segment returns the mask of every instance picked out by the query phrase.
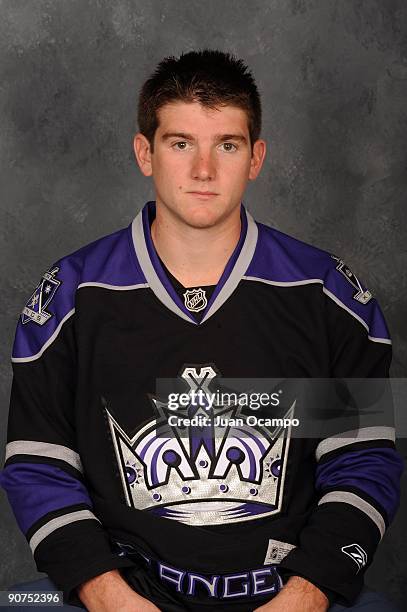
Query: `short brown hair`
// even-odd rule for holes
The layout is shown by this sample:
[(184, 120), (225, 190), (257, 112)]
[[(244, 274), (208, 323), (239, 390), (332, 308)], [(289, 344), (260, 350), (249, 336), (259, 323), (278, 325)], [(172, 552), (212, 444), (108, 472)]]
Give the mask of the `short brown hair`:
[(227, 105), (238, 107), (247, 112), (251, 147), (259, 137), (261, 129), (261, 103), (259, 93), (253, 77), (247, 66), (233, 55), (216, 50), (204, 49), (183, 54), (178, 58), (170, 56), (163, 59), (149, 79), (143, 85), (139, 95), (138, 114), (139, 131), (149, 140), (152, 153), (155, 132), (159, 124), (157, 111), (166, 104), (176, 101), (189, 102), (198, 102), (205, 107), (214, 109)]

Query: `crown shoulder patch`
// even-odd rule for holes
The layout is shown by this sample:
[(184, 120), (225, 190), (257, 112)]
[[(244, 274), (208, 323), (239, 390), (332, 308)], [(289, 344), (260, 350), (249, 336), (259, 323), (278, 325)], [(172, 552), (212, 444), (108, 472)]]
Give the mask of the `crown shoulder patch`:
[(355, 300), (362, 304), (367, 304), (373, 297), (372, 293), (368, 290), (363, 288), (358, 278), (346, 264), (342, 259), (334, 255), (330, 256), (337, 262), (336, 269), (354, 288), (356, 291), (352, 297)]
[(44, 325), (53, 317), (53, 313), (47, 311), (48, 307), (54, 298), (57, 291), (62, 283), (56, 276), (60, 268), (56, 266), (45, 272), (23, 309), (21, 315), (21, 321), (23, 325), (32, 322), (40, 326)]

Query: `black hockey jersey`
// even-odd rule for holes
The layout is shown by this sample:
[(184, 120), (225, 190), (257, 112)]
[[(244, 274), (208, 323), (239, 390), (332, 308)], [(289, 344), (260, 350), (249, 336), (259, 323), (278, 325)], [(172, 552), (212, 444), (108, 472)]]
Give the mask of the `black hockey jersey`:
[[(151, 239), (150, 226), (155, 214), (155, 202), (148, 202), (129, 227), (101, 239), (56, 262), (43, 276), (20, 315), (13, 352), (13, 378), (5, 465), (0, 480), (40, 571), (46, 572), (64, 592), (67, 601), (79, 603), (74, 588), (94, 576), (118, 567), (131, 586), (166, 612), (224, 610), (251, 611), (276, 595), (290, 573), (303, 576), (330, 594), (351, 601), (357, 595), (376, 548), (398, 507), (402, 462), (394, 446), (394, 428), (385, 423), (353, 428), (329, 436), (296, 437), (292, 429), (250, 423), (245, 407), (186, 403), (176, 413), (186, 418), (175, 424), (168, 403), (157, 392), (157, 380), (174, 379), (186, 394), (211, 389), (217, 380), (365, 378), (387, 378), (391, 357), (391, 341), (378, 303), (341, 259), (254, 221), (242, 205), (240, 239), (215, 289), (207, 296), (203, 287), (178, 293), (163, 269)], [(232, 424), (194, 423), (192, 418), (205, 414), (239, 417)], [(261, 412), (270, 417), (281, 413), (271, 405)], [(293, 417), (295, 401), (287, 414)]]

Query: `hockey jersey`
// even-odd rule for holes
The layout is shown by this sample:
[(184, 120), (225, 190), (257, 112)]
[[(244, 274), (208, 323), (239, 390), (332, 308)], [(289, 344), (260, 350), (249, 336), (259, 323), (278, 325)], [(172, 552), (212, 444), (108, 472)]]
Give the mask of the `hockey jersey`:
[[(155, 214), (155, 202), (148, 202), (128, 227), (100, 239), (53, 264), (34, 289), (19, 318), (13, 351), (13, 375), (5, 465), (0, 477), (20, 529), (25, 534), (39, 571), (46, 572), (64, 593), (66, 601), (80, 605), (74, 588), (96, 575), (118, 567), (129, 584), (165, 612), (218, 610), (253, 611), (278, 593), (289, 575), (303, 575), (333, 598), (352, 602), (361, 589), (364, 573), (398, 506), (402, 461), (395, 449), (394, 427), (385, 421), (332, 433), (298, 436), (292, 428), (250, 422), (251, 411), (243, 405), (205, 404), (206, 394), (221, 380), (251, 381), (255, 379), (284, 381), (357, 377), (361, 379), (388, 377), (392, 343), (378, 303), (341, 259), (253, 220), (242, 204), (240, 238), (216, 287), (207, 295), (204, 288), (185, 289), (184, 295), (175, 289), (156, 253), (149, 229)], [(157, 389), (157, 381), (173, 381), (188, 399), (175, 412)], [(262, 408), (264, 416), (297, 416), (298, 404), (292, 396), (286, 405)], [(187, 401), (198, 390), (205, 391), (199, 403)], [(213, 417), (207, 424), (192, 419), (203, 414)], [(215, 428), (214, 419), (223, 415), (230, 419)], [(329, 405), (317, 407), (323, 418), (329, 413)]]

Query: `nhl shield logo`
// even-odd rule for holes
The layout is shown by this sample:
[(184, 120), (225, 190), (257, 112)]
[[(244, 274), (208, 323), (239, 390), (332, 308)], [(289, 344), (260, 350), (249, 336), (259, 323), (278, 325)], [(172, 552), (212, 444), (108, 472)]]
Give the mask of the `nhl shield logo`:
[(22, 324), (27, 324), (30, 320), (42, 326), (52, 317), (52, 314), (46, 311), (46, 309), (54, 297), (57, 290), (61, 283), (62, 282), (55, 277), (60, 268), (56, 267), (44, 273), (40, 282), (37, 286), (23, 310), (21, 314), (21, 318)]
[(207, 305), (206, 292), (201, 288), (196, 289), (188, 290), (183, 294), (184, 298), (184, 303), (186, 307), (189, 311), (196, 312), (202, 311)]

